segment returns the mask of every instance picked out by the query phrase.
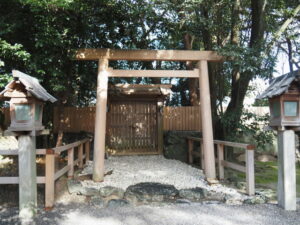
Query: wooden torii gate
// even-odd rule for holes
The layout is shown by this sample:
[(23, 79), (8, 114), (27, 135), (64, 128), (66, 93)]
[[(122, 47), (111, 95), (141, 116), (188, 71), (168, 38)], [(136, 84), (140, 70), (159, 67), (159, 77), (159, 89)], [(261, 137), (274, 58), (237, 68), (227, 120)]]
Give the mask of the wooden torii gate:
[[(105, 49), (79, 49), (76, 53), (76, 60), (98, 60), (97, 93), (95, 129), (93, 180), (96, 182), (100, 182), (104, 180), (104, 165), (105, 143), (106, 121), (107, 92), (108, 86), (108, 77), (174, 77), (199, 78), (200, 96), (200, 107), (202, 124), (205, 174), (208, 181), (212, 181), (216, 179), (215, 159), (213, 139), (213, 134), (211, 110), (211, 104), (209, 84), (208, 65), (207, 61), (221, 61), (224, 59), (214, 51), (171, 50), (127, 50)], [(197, 62), (197, 68), (193, 70), (114, 70), (108, 67), (110, 59), (112, 61), (118, 60), (139, 61), (190, 61)]]

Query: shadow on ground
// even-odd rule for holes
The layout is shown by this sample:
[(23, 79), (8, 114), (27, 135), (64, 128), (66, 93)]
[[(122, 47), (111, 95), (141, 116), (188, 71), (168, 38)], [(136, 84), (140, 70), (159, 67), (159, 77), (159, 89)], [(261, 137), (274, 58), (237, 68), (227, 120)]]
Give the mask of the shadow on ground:
[[(135, 207), (131, 206), (111, 208), (101, 208), (85, 204), (77, 204), (75, 203), (66, 205), (62, 204), (58, 204), (52, 211), (40, 211), (35, 221), (37, 225), (49, 224), (53, 225), (58, 224), (68, 225), (69, 224), (74, 224), (78, 225), (85, 224), (91, 225), (95, 224), (100, 225), (118, 225), (161, 224), (170, 224), (174, 225), (184, 224), (188, 225), (207, 224), (221, 225), (230, 224), (284, 224), (295, 225), (300, 223), (300, 205), (295, 213), (282, 210), (275, 205), (268, 204), (256, 205), (249, 205), (233, 206), (222, 204), (182, 204), (157, 206), (143, 206)], [(1, 224), (20, 224), (17, 215), (17, 208), (3, 209), (0, 212)]]

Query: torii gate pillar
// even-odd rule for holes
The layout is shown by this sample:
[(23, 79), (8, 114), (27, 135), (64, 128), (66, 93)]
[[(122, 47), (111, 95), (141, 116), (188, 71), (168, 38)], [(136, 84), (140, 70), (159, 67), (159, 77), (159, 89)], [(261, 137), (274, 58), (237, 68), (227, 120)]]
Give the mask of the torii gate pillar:
[(102, 182), (104, 179), (104, 167), (105, 143), (106, 121), (107, 95), (108, 83), (108, 67), (109, 61), (106, 59), (100, 59), (98, 67), (97, 88), (97, 99), (96, 106), (95, 129), (94, 150), (93, 155), (94, 153), (93, 161), (94, 159), (93, 170), (93, 180), (96, 182)]
[(208, 64), (206, 60), (202, 60), (198, 62), (199, 76), (200, 101), (200, 107), (202, 127), (203, 138), (204, 160), (204, 170), (206, 177), (209, 182), (215, 182), (216, 178), (215, 159), (213, 139), (212, 117), (211, 114), (211, 107), (210, 90), (209, 85)]

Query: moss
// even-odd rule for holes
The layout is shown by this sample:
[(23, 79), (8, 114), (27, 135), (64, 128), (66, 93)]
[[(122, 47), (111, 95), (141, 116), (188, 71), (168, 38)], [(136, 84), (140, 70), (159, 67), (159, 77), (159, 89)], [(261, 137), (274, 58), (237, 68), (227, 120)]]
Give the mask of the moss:
[[(268, 188), (272, 189), (276, 191), (277, 188), (278, 170), (277, 162), (260, 162), (256, 161), (255, 164), (255, 176), (256, 188)], [(245, 181), (245, 174), (240, 172), (235, 171), (230, 169), (226, 169), (226, 177), (229, 178), (230, 176), (234, 176), (238, 181)], [(300, 165), (298, 164), (297, 163), (296, 170), (296, 185), (297, 183), (296, 189), (297, 193), (297, 197), (300, 197)]]

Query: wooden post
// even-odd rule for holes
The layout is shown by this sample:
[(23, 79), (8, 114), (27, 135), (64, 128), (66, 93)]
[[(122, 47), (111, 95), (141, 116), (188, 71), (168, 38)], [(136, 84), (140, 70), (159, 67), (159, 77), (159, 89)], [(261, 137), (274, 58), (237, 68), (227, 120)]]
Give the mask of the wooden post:
[(70, 166), (68, 173), (68, 178), (71, 179), (73, 178), (74, 174), (74, 148), (70, 148), (72, 149), (68, 149), (68, 161), (67, 161), (69, 168)]
[(218, 155), (218, 159), (219, 175), (219, 179), (222, 180), (224, 179), (224, 167), (222, 163), (222, 162), (224, 159), (224, 145), (222, 144), (217, 144)]
[(86, 165), (90, 159), (90, 141), (87, 141), (85, 144), (85, 148), (86, 160)]
[(158, 137), (158, 152), (159, 154), (163, 154), (163, 126), (162, 109), (163, 103), (161, 99), (159, 102), (158, 100), (157, 111), (157, 125), (158, 133), (157, 131)]
[(35, 137), (27, 135), (21, 135), (18, 139), (18, 147), (19, 151), (18, 155), (19, 155), (18, 159), (19, 165), (19, 215), (21, 219), (27, 220), (31, 220), (36, 213), (37, 201), (37, 192), (36, 169), (36, 162), (35, 141)]
[(52, 149), (47, 149), (46, 152), (46, 160), (45, 164), (46, 168), (45, 177), (45, 206), (46, 210), (52, 208), (54, 204), (55, 188), (55, 151)]
[(213, 181), (216, 179), (215, 156), (214, 152), (213, 133), (212, 120), (211, 111), (211, 107), (210, 92), (209, 83), (208, 66), (207, 61), (202, 60), (198, 62), (199, 73), (199, 77), (200, 99), (200, 106), (202, 125), (203, 138), (203, 142), (204, 154), (205, 174), (208, 181)]
[(78, 148), (78, 166), (81, 170), (83, 167), (83, 144), (80, 144)]
[(200, 147), (201, 161), (201, 168), (204, 172), (205, 169), (204, 160), (204, 153), (203, 142), (201, 139), (200, 143)]
[(277, 191), (278, 195), (278, 205), (286, 210), (296, 210), (296, 180), (295, 157), (295, 135), (293, 130), (283, 130), (278, 132), (278, 187)]
[(106, 121), (107, 94), (108, 84), (108, 59), (101, 59), (98, 66), (97, 89), (96, 115), (95, 122), (95, 131), (94, 146), (94, 150), (93, 179), (95, 182), (99, 182), (103, 181), (104, 177), (104, 167), (105, 145)]
[(248, 195), (254, 195), (255, 193), (255, 178), (254, 161), (254, 149), (247, 149), (246, 152), (246, 188)]
[(193, 148), (193, 140), (188, 139), (188, 158), (189, 164), (192, 164), (193, 162), (193, 154), (192, 156)]

